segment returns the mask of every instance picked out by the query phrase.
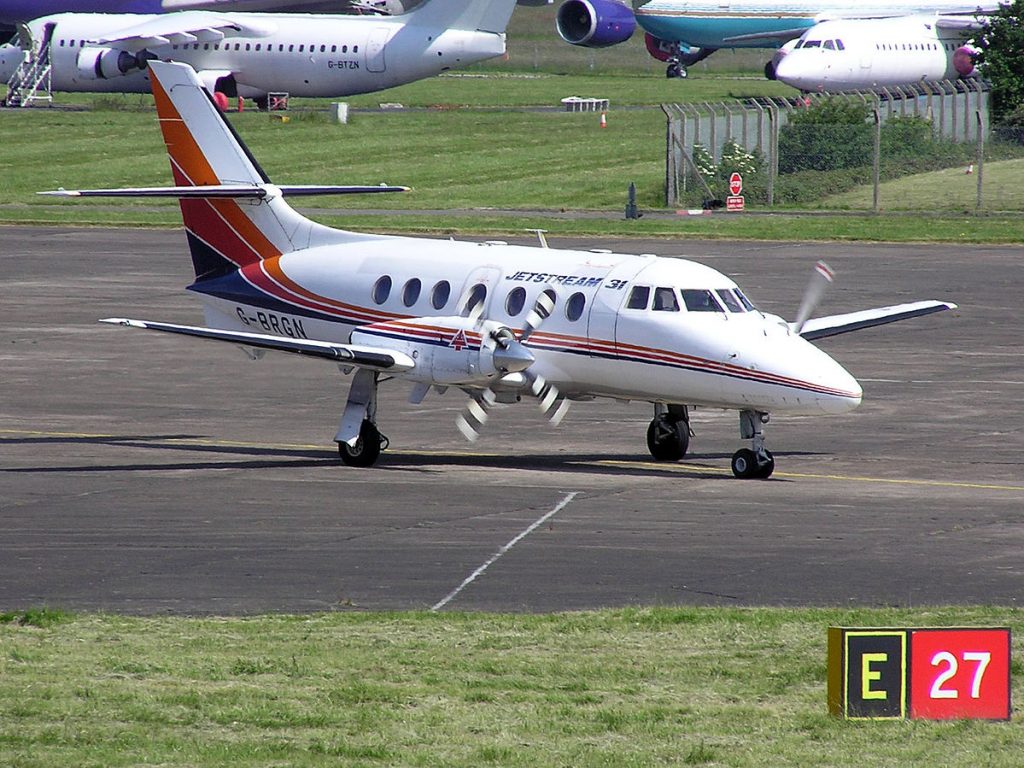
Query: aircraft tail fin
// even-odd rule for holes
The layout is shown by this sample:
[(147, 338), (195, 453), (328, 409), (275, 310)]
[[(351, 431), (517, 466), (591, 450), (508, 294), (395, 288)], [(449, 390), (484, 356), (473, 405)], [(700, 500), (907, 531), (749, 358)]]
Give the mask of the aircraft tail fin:
[(413, 23), (460, 30), (479, 31), (504, 34), (507, 26), (518, 0), (427, 0), (422, 4), (406, 15)]
[(137, 197), (178, 198), (197, 280), (217, 278), (244, 267), (300, 249), (378, 239), (384, 236), (357, 234), (320, 225), (299, 214), (283, 199), (287, 196), (354, 194), (407, 191), (406, 187), (385, 186), (273, 185), (188, 64), (154, 61), (149, 63), (153, 93), (175, 183), (174, 187), (73, 190), (62, 189), (41, 194), (69, 197)]
[[(175, 185), (179, 187), (214, 187), (240, 185), (255, 188), (270, 185), (270, 180), (218, 108), (190, 66), (182, 64), (154, 61), (149, 64), (153, 93)], [(221, 276), (235, 269), (303, 247), (297, 239), (317, 225), (301, 216), (277, 195), (249, 201), (234, 197), (181, 197), (180, 206), (197, 279)]]

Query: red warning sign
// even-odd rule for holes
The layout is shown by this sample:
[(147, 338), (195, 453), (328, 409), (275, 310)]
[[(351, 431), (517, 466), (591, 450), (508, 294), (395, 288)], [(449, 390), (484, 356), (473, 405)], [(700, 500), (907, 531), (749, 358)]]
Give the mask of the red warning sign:
[(743, 188), (742, 175), (738, 172), (734, 172), (730, 175), (729, 182), (729, 191), (732, 196), (740, 196)]

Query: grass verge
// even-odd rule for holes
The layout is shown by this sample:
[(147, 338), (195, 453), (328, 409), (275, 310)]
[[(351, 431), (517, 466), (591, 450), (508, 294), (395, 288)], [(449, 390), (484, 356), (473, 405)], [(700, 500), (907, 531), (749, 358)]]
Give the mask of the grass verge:
[(846, 723), (828, 716), (825, 703), (825, 628), (829, 625), (1010, 625), (1014, 632), (1013, 697), (1020, 701), (1023, 613), (1017, 609), (971, 607), (910, 610), (651, 608), (540, 616), (401, 613), (187, 619), (65, 614), (42, 626), (14, 621), (0, 623), (0, 762), (10, 766), (93, 765), (552, 765), (619, 766), (666, 764), (747, 766), (1018, 765), (1023, 721)]

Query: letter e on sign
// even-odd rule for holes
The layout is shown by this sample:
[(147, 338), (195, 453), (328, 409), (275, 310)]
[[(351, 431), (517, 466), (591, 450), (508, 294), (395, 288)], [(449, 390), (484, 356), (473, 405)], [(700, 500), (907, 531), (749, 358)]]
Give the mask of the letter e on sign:
[(935, 628), (913, 630), (911, 638), (910, 671), (910, 717), (929, 719), (1010, 719), (1010, 631), (1006, 628), (980, 629)]

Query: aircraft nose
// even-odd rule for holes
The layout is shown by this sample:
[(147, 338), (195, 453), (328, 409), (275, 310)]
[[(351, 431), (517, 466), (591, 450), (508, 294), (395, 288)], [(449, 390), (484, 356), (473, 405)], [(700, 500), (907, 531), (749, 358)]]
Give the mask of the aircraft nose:
[(825, 413), (844, 413), (852, 410), (862, 403), (863, 390), (861, 385), (846, 369), (827, 354), (810, 345), (816, 351), (815, 367), (818, 371), (816, 383), (819, 388), (818, 404)]
[(815, 90), (818, 84), (810, 74), (807, 65), (806, 57), (796, 50), (778, 60), (775, 66), (776, 79), (792, 87), (805, 91)]
[(19, 47), (8, 44), (0, 45), (0, 80), (7, 83), (21, 64), (24, 57), (24, 51)]

